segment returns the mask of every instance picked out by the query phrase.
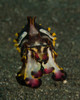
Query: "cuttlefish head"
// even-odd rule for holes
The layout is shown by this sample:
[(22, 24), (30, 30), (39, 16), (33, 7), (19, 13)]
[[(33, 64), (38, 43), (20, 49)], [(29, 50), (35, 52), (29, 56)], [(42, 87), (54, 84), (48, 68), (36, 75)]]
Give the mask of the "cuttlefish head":
[(27, 18), (29, 26), (29, 35), (32, 36), (38, 35), (39, 33), (35, 26), (35, 18), (37, 17), (30, 17), (32, 16), (28, 17)]

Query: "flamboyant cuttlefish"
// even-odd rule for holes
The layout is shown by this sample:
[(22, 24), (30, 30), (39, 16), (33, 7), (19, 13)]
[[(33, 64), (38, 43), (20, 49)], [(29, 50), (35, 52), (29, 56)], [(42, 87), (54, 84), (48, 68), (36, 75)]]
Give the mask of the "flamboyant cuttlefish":
[(20, 33), (17, 33), (15, 34), (17, 37), (14, 41), (18, 51), (20, 52), (21, 56), (21, 60), (23, 63), (22, 67), (19, 72), (18, 72), (16, 77), (18, 82), (21, 84), (32, 87), (32, 88), (36, 88), (40, 86), (42, 82), (41, 79), (40, 79), (43, 74), (48, 74), (52, 72), (52, 78), (57, 81), (62, 81), (66, 79), (66, 73), (67, 72), (63, 71), (63, 68), (59, 67), (56, 62), (57, 53), (55, 51), (55, 42), (56, 38), (55, 36), (56, 34), (54, 33), (50, 33), (50, 28), (48, 28), (48, 31), (45, 29), (40, 25), (38, 25), (35, 21), (35, 17), (27, 17), (28, 22), (26, 26), (24, 27)]

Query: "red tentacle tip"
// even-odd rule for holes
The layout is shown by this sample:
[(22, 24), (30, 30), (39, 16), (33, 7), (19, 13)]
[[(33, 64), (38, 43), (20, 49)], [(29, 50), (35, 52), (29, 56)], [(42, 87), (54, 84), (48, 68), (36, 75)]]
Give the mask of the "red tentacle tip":
[(54, 69), (55, 68), (47, 68), (49, 69), (45, 68), (44, 70), (44, 74), (48, 74), (52, 72)]
[(38, 78), (42, 76), (43, 74), (41, 70), (37, 71), (39, 72), (35, 72), (33, 71), (31, 72), (32, 76), (35, 76), (33, 77)]
[(57, 72), (52, 75), (52, 78), (56, 81), (64, 81), (67, 77), (67, 75), (65, 71), (61, 70)]
[(25, 80), (26, 85), (33, 88), (38, 88), (41, 84), (42, 83), (41, 79), (27, 79), (29, 80)]

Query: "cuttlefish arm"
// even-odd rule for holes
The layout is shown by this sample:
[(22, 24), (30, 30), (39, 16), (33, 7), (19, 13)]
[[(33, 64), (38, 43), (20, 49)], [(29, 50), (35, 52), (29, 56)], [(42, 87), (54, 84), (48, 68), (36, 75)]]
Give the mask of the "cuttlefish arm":
[(28, 50), (27, 58), (27, 62), (26, 59), (23, 59), (24, 63), (23, 61), (23, 66), (21, 70), (20, 71), (19, 73), (18, 71), (17, 78), (18, 80), (19, 78), (19, 82), (21, 79), (22, 83), (23, 83), (28, 86), (35, 88), (39, 87), (41, 85), (41, 81), (40, 77), (42, 76), (41, 65), (41, 64), (31, 57), (31, 53), (32, 54), (30, 50)]
[(63, 70), (63, 68), (60, 68), (56, 62), (55, 59), (55, 53), (53, 52), (48, 48), (47, 50), (48, 54), (48, 60), (46, 64), (45, 65), (43, 61), (42, 65), (44, 68), (44, 74), (48, 74), (52, 72), (53, 72), (52, 78), (57, 81), (62, 81), (66, 79), (66, 74)]

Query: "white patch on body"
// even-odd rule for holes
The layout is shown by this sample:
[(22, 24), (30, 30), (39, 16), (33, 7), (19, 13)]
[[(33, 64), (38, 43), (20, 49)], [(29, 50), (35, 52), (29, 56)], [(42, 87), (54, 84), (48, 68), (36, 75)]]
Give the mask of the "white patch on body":
[(32, 71), (37, 72), (40, 70), (41, 65), (38, 61), (37, 63), (36, 60), (31, 57), (31, 51), (28, 51), (28, 58), (25, 70), (26, 76), (29, 78), (33, 78), (31, 74)]
[(44, 68), (48, 68), (52, 67), (56, 70), (54, 71), (57, 72), (61, 69), (58, 68), (58, 66), (52, 56), (50, 49), (48, 47), (48, 52), (49, 58), (47, 63), (46, 64), (42, 63), (42, 66), (43, 64)]
[(50, 35), (50, 34), (47, 30), (41, 29), (39, 31), (47, 35), (52, 39), (54, 39), (54, 37)]
[(26, 38), (27, 33), (28, 32), (23, 32), (19, 39), (19, 43), (18, 43), (19, 45), (25, 36)]

